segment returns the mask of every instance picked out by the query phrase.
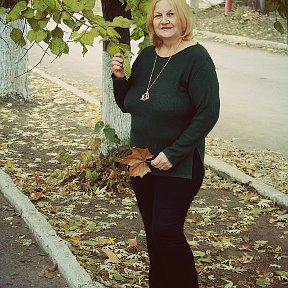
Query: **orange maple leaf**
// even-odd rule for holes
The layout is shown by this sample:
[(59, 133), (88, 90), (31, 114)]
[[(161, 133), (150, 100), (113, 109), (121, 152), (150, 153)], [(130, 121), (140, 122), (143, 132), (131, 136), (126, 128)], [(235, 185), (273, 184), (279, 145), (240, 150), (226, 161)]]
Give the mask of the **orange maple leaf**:
[(148, 148), (144, 148), (144, 149), (141, 148), (131, 147), (132, 154), (127, 156), (121, 160), (120, 161), (121, 164), (126, 164), (130, 166), (129, 169), (129, 176), (140, 176), (141, 178), (149, 172), (151, 172), (149, 166), (144, 162), (148, 159), (152, 158), (154, 155), (150, 152)]

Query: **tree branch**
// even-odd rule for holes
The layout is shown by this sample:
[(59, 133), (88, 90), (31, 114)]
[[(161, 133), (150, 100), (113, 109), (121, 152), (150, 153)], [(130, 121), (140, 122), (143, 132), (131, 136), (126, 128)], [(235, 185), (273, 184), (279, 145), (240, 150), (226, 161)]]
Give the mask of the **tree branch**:
[(47, 47), (38, 63), (34, 65), (31, 69), (29, 69), (23, 73), (15, 76), (14, 78), (17, 78), (23, 76), (25, 74), (30, 72), (39, 65), (40, 65), (43, 59), (46, 54), (46, 53), (49, 48), (50, 47)]

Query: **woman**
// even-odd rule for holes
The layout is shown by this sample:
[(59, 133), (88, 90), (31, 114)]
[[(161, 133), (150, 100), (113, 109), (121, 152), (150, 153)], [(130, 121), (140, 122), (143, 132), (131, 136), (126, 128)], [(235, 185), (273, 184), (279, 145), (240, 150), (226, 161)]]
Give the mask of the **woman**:
[(190, 204), (200, 188), (204, 175), (204, 153), (205, 137), (217, 122), (219, 111), (219, 95), (218, 81), (213, 62), (204, 47), (192, 39), (192, 17), (190, 9), (185, 0), (153, 0), (147, 22), (147, 27), (150, 33), (153, 45), (146, 48), (141, 52), (133, 64), (131, 77), (127, 80), (124, 76), (123, 65), (123, 55), (117, 53), (112, 59), (112, 72), (115, 100), (122, 111), (130, 113), (132, 118), (131, 129), (131, 146), (142, 148), (148, 148), (155, 157), (151, 162), (151, 173), (146, 174), (143, 178), (132, 176), (131, 180), (145, 228), (150, 263), (149, 276), (149, 287), (154, 288), (194, 288), (199, 287), (193, 256), (183, 232), (184, 223)]

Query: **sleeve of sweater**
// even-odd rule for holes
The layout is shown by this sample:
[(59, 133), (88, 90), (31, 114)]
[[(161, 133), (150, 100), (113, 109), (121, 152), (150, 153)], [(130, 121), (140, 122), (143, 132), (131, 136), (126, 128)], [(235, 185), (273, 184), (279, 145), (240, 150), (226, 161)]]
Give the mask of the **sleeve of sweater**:
[(178, 138), (171, 146), (165, 148), (163, 151), (166, 156), (173, 165), (177, 164), (194, 150), (197, 143), (208, 135), (218, 120), (220, 107), (219, 92), (219, 86), (214, 64), (211, 60), (198, 69), (197, 73), (190, 73), (188, 81), (188, 89), (189, 95), (196, 110), (196, 113), (191, 120), (190, 124), (188, 126)]
[(122, 112), (127, 113), (126, 109), (124, 105), (124, 101), (126, 94), (129, 89), (129, 80), (128, 80), (125, 78), (122, 79), (116, 78), (114, 74), (112, 74), (113, 85), (113, 89), (115, 101), (118, 106), (121, 110)]

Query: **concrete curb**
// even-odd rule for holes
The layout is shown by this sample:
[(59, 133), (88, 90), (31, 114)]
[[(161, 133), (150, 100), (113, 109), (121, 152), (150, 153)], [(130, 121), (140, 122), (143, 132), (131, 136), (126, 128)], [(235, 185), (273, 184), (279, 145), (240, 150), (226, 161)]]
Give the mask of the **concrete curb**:
[(205, 166), (216, 172), (220, 176), (231, 179), (239, 183), (251, 188), (258, 193), (263, 196), (272, 200), (279, 206), (285, 209), (288, 209), (288, 195), (283, 193), (268, 185), (263, 183), (248, 175), (234, 167), (221, 160), (217, 158), (212, 157), (208, 155), (205, 155)]
[(258, 40), (248, 37), (241, 36), (229, 35), (211, 32), (209, 31), (203, 31), (195, 29), (193, 31), (195, 34), (196, 38), (198, 37), (200, 38), (204, 36), (211, 39), (218, 39), (227, 41), (235, 43), (243, 44), (259, 48), (263, 48), (263, 47), (276, 49), (283, 50), (288, 50), (288, 44), (275, 42), (264, 40)]
[(37, 210), (28, 197), (21, 192), (13, 182), (11, 178), (0, 168), (0, 190), (4, 196), (21, 216), (34, 236), (35, 238), (42, 248), (58, 266), (59, 271), (66, 281), (70, 288), (106, 288), (101, 284), (96, 282), (92, 282), (90, 275), (80, 266), (75, 257), (71, 252), (66, 242), (60, 238), (50, 224), (46, 220), (44, 216)]

